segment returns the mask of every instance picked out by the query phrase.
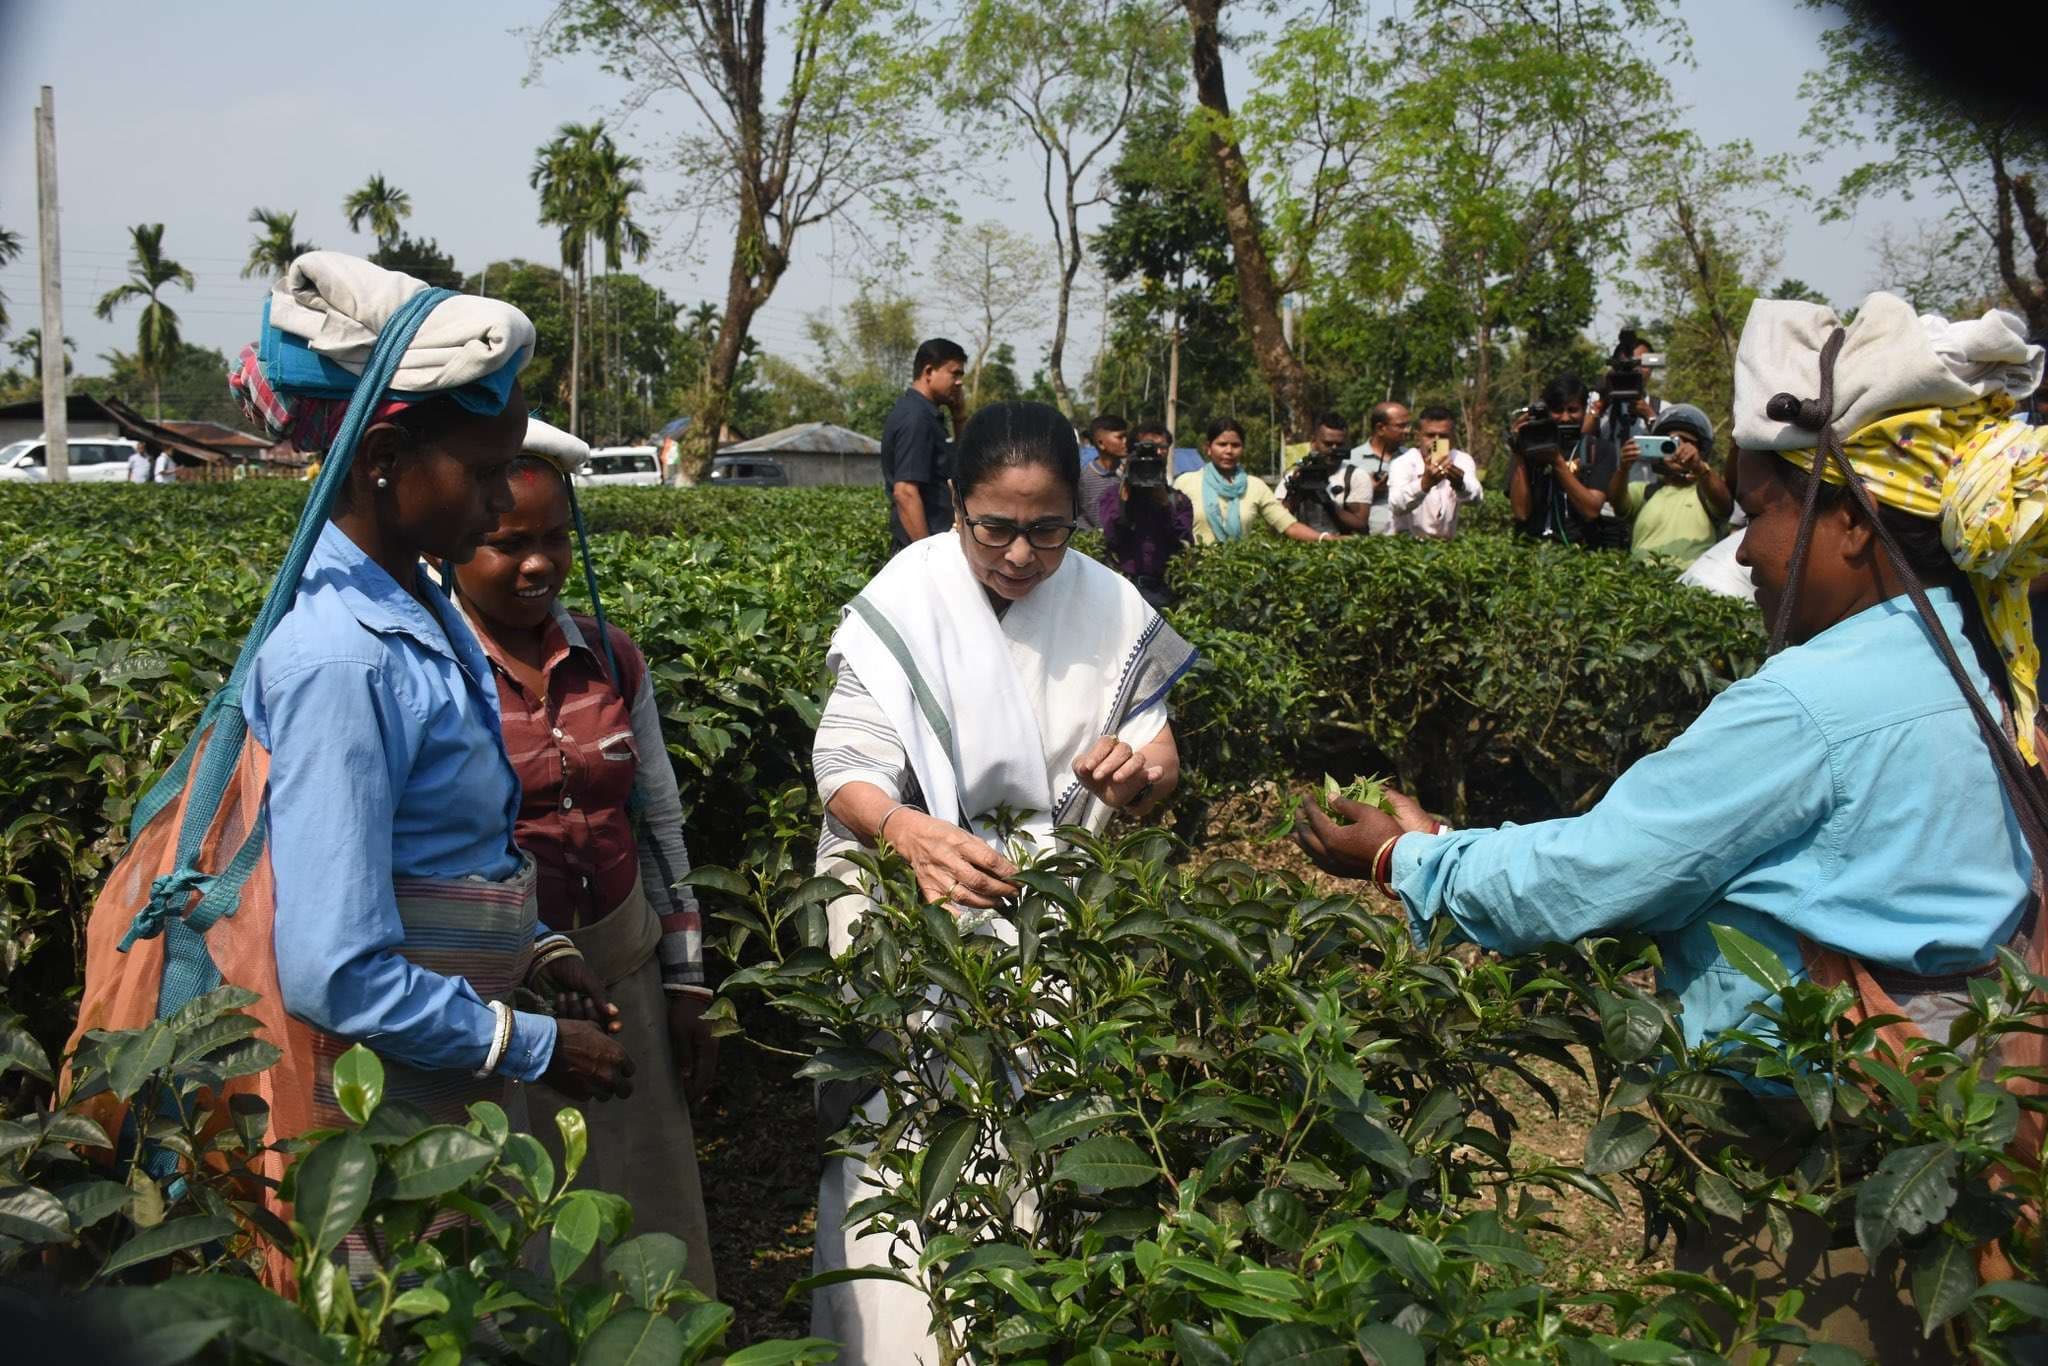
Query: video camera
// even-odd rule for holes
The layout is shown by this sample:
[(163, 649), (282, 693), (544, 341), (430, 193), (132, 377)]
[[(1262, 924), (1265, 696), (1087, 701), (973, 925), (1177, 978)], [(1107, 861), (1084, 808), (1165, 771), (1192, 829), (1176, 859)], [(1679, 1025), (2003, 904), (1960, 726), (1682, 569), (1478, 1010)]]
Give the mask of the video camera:
[(1157, 440), (1144, 440), (1137, 443), (1125, 461), (1125, 481), (1127, 486), (1134, 489), (1163, 488), (1167, 486), (1168, 453), (1165, 446)]
[(1560, 424), (1546, 404), (1539, 400), (1514, 414), (1517, 419), (1527, 414), (1527, 419), (1512, 435), (1513, 450), (1534, 468), (1548, 465), (1552, 456), (1562, 447), (1564, 436)]
[(1327, 486), (1335, 471), (1335, 460), (1328, 454), (1312, 448), (1301, 456), (1292, 468), (1290, 487), (1297, 489), (1313, 489), (1327, 493)]

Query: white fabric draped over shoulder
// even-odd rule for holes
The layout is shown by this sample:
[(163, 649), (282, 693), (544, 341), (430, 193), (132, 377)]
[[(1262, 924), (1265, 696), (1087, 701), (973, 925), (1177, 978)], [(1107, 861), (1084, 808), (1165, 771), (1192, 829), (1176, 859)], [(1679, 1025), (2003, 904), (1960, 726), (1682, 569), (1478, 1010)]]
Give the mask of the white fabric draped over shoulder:
[[(428, 287), (423, 281), (338, 251), (313, 251), (297, 256), (270, 295), (268, 322), (281, 332), (303, 340), (312, 352), (359, 376), (383, 328), (409, 297)], [(499, 300), (459, 294), (431, 310), (403, 357), (389, 388), (398, 393), (426, 393), (458, 389), (532, 355), (536, 337), (534, 325), (517, 307)]]
[(1031, 814), (1022, 827), (1042, 843), (1060, 823), (1101, 830), (1111, 813), (1071, 775), (1074, 762), (1101, 737), (1113, 735), (1136, 748), (1155, 739), (1167, 720), (1166, 693), (1193, 662), (1196, 654), (1122, 576), (1083, 555), (1070, 552), (1054, 574), (998, 618), (954, 534), (918, 542), (897, 555), (849, 605), (831, 644), (831, 663), (850, 665), (883, 710), (901, 741), (931, 814), (1000, 844), (992, 819), (1000, 807)]

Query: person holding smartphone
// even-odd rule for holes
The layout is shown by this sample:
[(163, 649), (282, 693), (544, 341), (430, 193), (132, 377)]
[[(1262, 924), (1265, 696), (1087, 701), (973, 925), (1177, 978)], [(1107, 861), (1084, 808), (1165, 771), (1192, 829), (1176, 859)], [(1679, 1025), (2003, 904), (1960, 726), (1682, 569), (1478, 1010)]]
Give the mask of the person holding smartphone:
[[(1608, 497), (1619, 514), (1633, 522), (1631, 558), (1664, 565), (1681, 572), (1720, 541), (1735, 503), (1727, 481), (1713, 463), (1713, 428), (1703, 411), (1690, 404), (1671, 404), (1657, 416), (1646, 436), (1630, 439), (1621, 448), (1621, 459), (1608, 486)], [(1651, 464), (1654, 473), (1648, 481), (1632, 481), (1629, 475), (1639, 460)]]
[(1408, 448), (1390, 464), (1387, 481), (1392, 533), (1420, 538), (1446, 540), (1454, 538), (1460, 507), (1481, 499), (1483, 491), (1476, 463), (1470, 455), (1452, 447), (1453, 416), (1447, 406), (1433, 405), (1423, 408), (1419, 420), (1419, 444)]

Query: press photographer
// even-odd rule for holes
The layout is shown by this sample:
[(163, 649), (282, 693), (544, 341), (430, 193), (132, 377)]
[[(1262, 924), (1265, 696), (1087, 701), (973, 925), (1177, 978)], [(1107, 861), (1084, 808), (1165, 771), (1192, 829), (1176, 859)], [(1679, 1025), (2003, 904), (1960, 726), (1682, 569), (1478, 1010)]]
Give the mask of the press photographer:
[(1135, 439), (1121, 465), (1121, 480), (1102, 491), (1093, 510), (1110, 559), (1154, 608), (1165, 611), (1175, 599), (1165, 579), (1171, 557), (1194, 540), (1194, 509), (1191, 499), (1169, 485), (1168, 470), (1173, 439), (1162, 426), (1147, 423), (1134, 432)]
[[(1675, 404), (1664, 408), (1647, 433), (1622, 444), (1619, 463), (1608, 489), (1609, 501), (1631, 525), (1632, 557), (1640, 561), (1660, 563), (1682, 571), (1718, 542), (1733, 511), (1734, 498), (1725, 478), (1712, 464), (1713, 433), (1705, 413), (1693, 405)], [(1647, 481), (1630, 479), (1639, 462), (1652, 473)]]
[(1339, 414), (1327, 411), (1316, 418), (1309, 449), (1283, 479), (1277, 493), (1289, 511), (1312, 531), (1340, 536), (1363, 533), (1368, 529), (1374, 489), (1372, 477), (1347, 460), (1348, 426)]
[(1513, 415), (1511, 444), (1515, 455), (1509, 479), (1510, 501), (1517, 529), (1527, 536), (1594, 548), (1625, 548), (1628, 526), (1608, 512), (1608, 492), (1619, 461), (1619, 445), (1596, 432), (1605, 408), (1601, 402), (1587, 403), (1588, 391), (1582, 379), (1566, 375), (1551, 380), (1540, 399)]

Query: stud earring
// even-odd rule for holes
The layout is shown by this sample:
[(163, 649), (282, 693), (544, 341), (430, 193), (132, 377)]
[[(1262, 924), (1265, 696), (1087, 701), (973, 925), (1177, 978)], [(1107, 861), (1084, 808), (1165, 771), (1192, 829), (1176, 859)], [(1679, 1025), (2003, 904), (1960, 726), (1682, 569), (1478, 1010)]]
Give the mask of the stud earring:
[(381, 476), (376, 479), (376, 486), (381, 489), (389, 488), (389, 479)]

